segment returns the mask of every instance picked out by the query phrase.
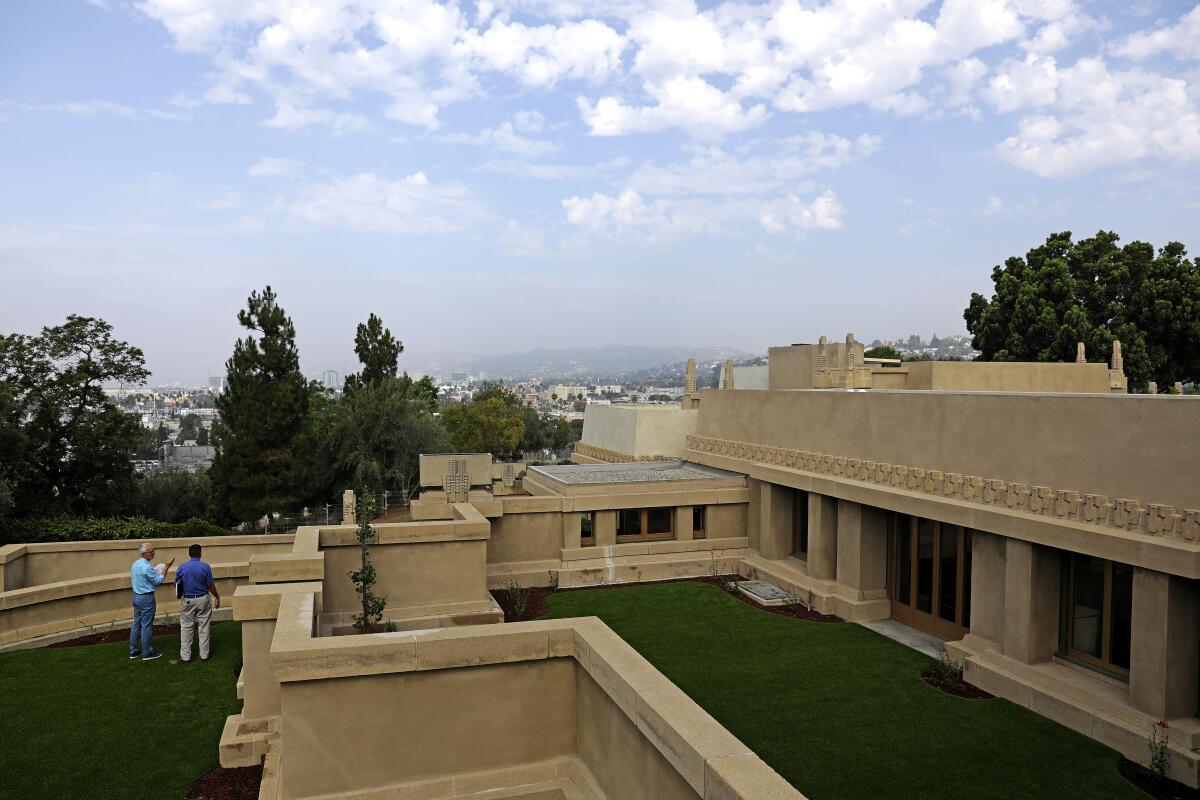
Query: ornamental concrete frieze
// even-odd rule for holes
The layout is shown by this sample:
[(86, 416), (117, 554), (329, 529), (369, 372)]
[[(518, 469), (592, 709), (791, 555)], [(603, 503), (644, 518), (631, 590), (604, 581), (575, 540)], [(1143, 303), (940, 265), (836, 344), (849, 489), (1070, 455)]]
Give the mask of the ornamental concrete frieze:
[(1092, 524), (1150, 536), (1167, 537), (1191, 543), (1200, 543), (1200, 511), (1095, 494), (922, 468), (749, 443), (690, 434), (687, 438), (687, 450), (745, 460), (932, 495), (962, 500), (1060, 520)]
[(671, 460), (667, 457), (658, 455), (650, 456), (636, 456), (580, 442), (574, 445), (574, 452), (592, 458), (611, 463), (645, 462), (650, 461), (660, 461)]

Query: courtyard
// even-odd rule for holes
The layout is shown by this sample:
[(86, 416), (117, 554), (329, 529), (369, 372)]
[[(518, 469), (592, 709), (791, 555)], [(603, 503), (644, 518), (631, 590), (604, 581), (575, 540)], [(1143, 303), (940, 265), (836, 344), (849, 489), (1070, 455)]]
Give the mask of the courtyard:
[[(919, 679), (931, 659), (855, 624), (808, 622), (763, 612), (706, 583), (684, 582), (557, 592), (546, 598), (546, 619), (597, 615), (783, 776), (813, 800), (895, 797), (1044, 798), (1145, 798), (1118, 774), (1116, 752), (1000, 698), (971, 700), (946, 695)], [(20, 745), (8, 748), (0, 778), (0, 796), (121, 798), (130, 796), (182, 798), (195, 780), (217, 766), (217, 742), (225, 716), (238, 710), (233, 675), (238, 656), (239, 626), (224, 622), (214, 627), (214, 657), (207, 663), (175, 664), (178, 636), (155, 637), (167, 657), (148, 664), (127, 660), (125, 643), (12, 652), (0, 656), (0, 738)]]

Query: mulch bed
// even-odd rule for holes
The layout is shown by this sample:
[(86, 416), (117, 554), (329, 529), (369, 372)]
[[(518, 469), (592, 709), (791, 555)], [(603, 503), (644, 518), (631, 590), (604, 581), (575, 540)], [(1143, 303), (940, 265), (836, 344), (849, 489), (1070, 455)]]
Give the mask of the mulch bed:
[(234, 768), (217, 768), (207, 773), (196, 781), (185, 796), (185, 800), (258, 800), (263, 769), (262, 764), (253, 766)]
[[(599, 585), (556, 590), (548, 587), (532, 587), (524, 590), (526, 598), (525, 614), (516, 614), (516, 602), (507, 589), (490, 590), (504, 613), (506, 622), (513, 622), (533, 620), (545, 613), (545, 599), (556, 591), (611, 590), (634, 586), (673, 583), (684, 581), (707, 583), (727, 591), (729, 582), (745, 579), (738, 575), (700, 576), (680, 579)], [(810, 610), (799, 604), (788, 606), (762, 606), (739, 591), (728, 592), (740, 601), (757, 609), (779, 615), (809, 621), (830, 623), (845, 621), (836, 616), (821, 614)]]
[(1200, 800), (1200, 789), (1194, 789), (1174, 780), (1161, 778), (1146, 767), (1123, 757), (1118, 760), (1118, 770), (1128, 781), (1149, 795), (1157, 800)]
[(938, 664), (925, 670), (921, 675), (921, 679), (930, 685), (947, 694), (966, 699), (990, 699), (995, 696), (967, 682), (951, 682), (944, 680), (938, 669)]
[[(65, 641), (47, 645), (48, 648), (65, 648), (128, 641), (130, 633), (128, 627), (126, 627), (83, 636)], [(162, 636), (180, 633), (180, 627), (177, 623), (172, 625), (153, 625), (153, 636)]]

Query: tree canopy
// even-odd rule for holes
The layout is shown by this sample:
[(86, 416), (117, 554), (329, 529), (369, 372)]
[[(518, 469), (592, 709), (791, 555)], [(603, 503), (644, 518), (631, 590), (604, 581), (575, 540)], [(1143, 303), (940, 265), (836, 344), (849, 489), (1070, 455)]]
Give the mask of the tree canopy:
[(252, 333), (236, 342), (232, 356), (228, 360), (225, 390), (216, 401), (223, 425), (216, 442), (218, 449), (211, 471), (218, 508), (223, 505), (234, 520), (252, 522), (268, 512), (298, 508), (311, 490), (310, 459), (315, 455), (306, 438), (311, 390), (300, 371), (293, 324), (269, 285), (262, 293), (252, 291), (245, 309), (238, 312), (238, 322)]
[(122, 504), (132, 485), (131, 459), (140, 439), (140, 423), (111, 402), (102, 390), (105, 383), (142, 384), (148, 375), (141, 350), (115, 338), (110, 324), (95, 318), (72, 315), (61, 325), (43, 328), (37, 336), (14, 334), (0, 337), (0, 439), (12, 442), (11, 451), (0, 441), (0, 480), (4, 485), (0, 490), (23, 515), (39, 513), (109, 513)]
[(390, 330), (383, 327), (382, 319), (372, 312), (366, 323), (359, 323), (356, 332), (354, 349), (362, 366), (361, 372), (346, 377), (343, 391), (349, 395), (362, 386), (396, 377), (398, 368), (398, 358), (404, 349), (403, 344), (393, 336)]
[(461, 452), (487, 452), (499, 459), (512, 459), (519, 455), (519, 446), (525, 431), (524, 413), (520, 400), (515, 393), (497, 383), (489, 383), (480, 388), (474, 395), (471, 402), (448, 407), (442, 413), (442, 420), (455, 449)]
[(1042, 245), (1030, 249), (1024, 258), (1015, 255), (993, 269), (994, 293), (990, 300), (974, 292), (963, 316), (983, 361), (1074, 361), (1077, 342), (1083, 341), (1091, 360), (1108, 359), (1113, 340), (1121, 340), (1126, 373), (1132, 388), (1144, 388), (1149, 380), (1164, 386), (1175, 381), (1196, 382), (1200, 379), (1200, 258), (1188, 260), (1185, 246), (1175, 241), (1156, 251), (1153, 245), (1138, 240), (1120, 247), (1118, 234), (1102, 230), (1092, 237), (1073, 243), (1071, 231), (1050, 234)]

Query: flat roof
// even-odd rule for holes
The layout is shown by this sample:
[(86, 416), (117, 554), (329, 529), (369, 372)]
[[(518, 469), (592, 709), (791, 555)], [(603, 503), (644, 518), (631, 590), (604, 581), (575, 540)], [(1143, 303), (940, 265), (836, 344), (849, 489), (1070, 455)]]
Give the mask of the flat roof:
[(603, 464), (553, 465), (530, 467), (530, 471), (536, 472), (561, 483), (575, 485), (683, 481), (741, 478), (742, 474), (714, 468), (678, 459), (659, 461), (649, 461)]

